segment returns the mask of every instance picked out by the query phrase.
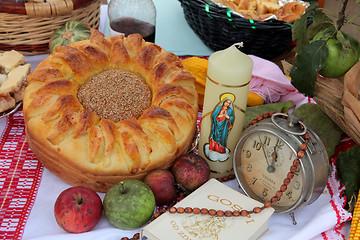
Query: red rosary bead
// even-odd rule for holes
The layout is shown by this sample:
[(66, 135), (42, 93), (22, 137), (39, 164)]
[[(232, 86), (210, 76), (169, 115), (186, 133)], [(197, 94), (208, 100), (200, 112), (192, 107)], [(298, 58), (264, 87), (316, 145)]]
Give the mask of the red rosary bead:
[(304, 157), (305, 153), (303, 150), (301, 150), (297, 153), (297, 157), (301, 159), (302, 158)]
[(239, 217), (241, 215), (240, 212), (241, 211), (236, 210), (234, 211), (233, 212), (233, 216), (235, 217)]
[(189, 214), (190, 213), (194, 210), (190, 207), (186, 207), (185, 209), (185, 213)]
[(232, 211), (228, 210), (226, 211), (225, 212), (225, 216), (227, 217), (231, 217), (233, 215)]
[(255, 212), (256, 214), (261, 212), (261, 208), (259, 207), (255, 207), (253, 210), (254, 214)]
[(292, 172), (288, 172), (287, 177), (287, 178), (292, 179), (293, 179), (294, 175), (294, 173)]
[(176, 213), (177, 211), (178, 210), (174, 207), (170, 207), (169, 212), (172, 213)]
[(268, 201), (267, 200), (264, 204), (264, 207), (267, 208), (271, 207), (271, 203)]
[(219, 217), (223, 217), (225, 213), (223, 213), (225, 212), (221, 210), (217, 210), (216, 213), (217, 216)]
[(154, 211), (153, 217), (156, 218), (160, 216), (160, 212), (156, 211), (155, 213)]
[(193, 208), (193, 213), (195, 214), (199, 214), (200, 213), (200, 209), (198, 208)]
[(311, 136), (310, 133), (306, 132), (303, 136), (305, 140), (310, 140)]
[(183, 207), (178, 207), (177, 209), (177, 213), (181, 213), (180, 214), (184, 213), (184, 211), (185, 211)]
[(210, 208), (209, 213), (211, 216), (215, 216), (216, 214), (216, 210), (212, 209), (211, 210)]
[(284, 183), (282, 186), (281, 184), (280, 190), (283, 192), (285, 192), (287, 188), (287, 187)]
[(275, 195), (277, 198), (281, 198), (283, 194), (283, 192), (279, 190), (278, 190)]
[(247, 216), (249, 214), (247, 210), (242, 210), (241, 212), (240, 210), (240, 215), (243, 216)]
[(204, 208), (203, 208), (200, 210), (201, 214), (205, 215), (208, 214), (208, 209)]
[(293, 165), (290, 167), (290, 172), (294, 173), (295, 172), (297, 171), (297, 166)]
[(279, 200), (279, 198), (275, 196), (273, 197), (272, 197), (270, 201), (272, 204), (278, 202)]
[(307, 149), (307, 144), (304, 143), (300, 145), (300, 149), (304, 151), (308, 150)]
[(291, 179), (287, 178), (285, 178), (283, 182), (285, 186), (286, 185), (289, 185), (291, 183)]
[(300, 164), (300, 160), (298, 159), (294, 159), (293, 164), (295, 166), (299, 166)]

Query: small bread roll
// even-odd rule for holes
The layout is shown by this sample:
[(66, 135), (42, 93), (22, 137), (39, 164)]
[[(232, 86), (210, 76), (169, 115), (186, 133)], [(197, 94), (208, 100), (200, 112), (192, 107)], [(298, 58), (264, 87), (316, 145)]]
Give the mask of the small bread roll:
[(265, 14), (259, 15), (257, 19), (255, 20), (263, 21), (267, 19), (273, 15), (273, 13), (267, 13)]
[(252, 11), (257, 9), (257, 4), (256, 0), (241, 0), (238, 6), (238, 9), (247, 10), (248, 10)]
[(304, 12), (305, 12), (306, 8), (303, 4), (296, 2), (291, 2), (286, 4), (274, 12), (274, 13), (277, 17), (278, 20), (287, 22), (289, 23), (298, 20)]
[(289, 2), (284, 5), (284, 14), (289, 14), (293, 13), (298, 15), (300, 16), (305, 12), (306, 8), (304, 5), (298, 2)]
[(284, 15), (279, 19), (277, 20), (281, 20), (286, 22), (289, 23), (293, 22), (299, 19), (301, 17), (298, 15), (293, 13), (289, 13), (291, 14)]
[(8, 93), (19, 90), (26, 80), (27, 77), (30, 72), (31, 68), (31, 64), (24, 64), (26, 65), (22, 65), (15, 68), (9, 72), (7, 80), (1, 85), (0, 90), (0, 94)]
[(20, 53), (14, 50), (10, 50), (12, 51), (7, 51), (0, 55), (0, 65), (4, 72), (7, 74), (13, 69), (18, 66), (24, 63), (25, 63), (25, 59), (23, 55)]
[(5, 94), (1, 96), (0, 97), (0, 112), (3, 112), (12, 108), (15, 106), (15, 99), (10, 96), (10, 94)]
[(240, 9), (236, 11), (241, 14), (244, 18), (249, 19), (257, 19), (258, 17), (258, 15), (256, 11), (254, 10), (243, 10)]
[(279, 4), (271, 2), (263, 2), (262, 5), (266, 8), (268, 12), (273, 13), (282, 7)]

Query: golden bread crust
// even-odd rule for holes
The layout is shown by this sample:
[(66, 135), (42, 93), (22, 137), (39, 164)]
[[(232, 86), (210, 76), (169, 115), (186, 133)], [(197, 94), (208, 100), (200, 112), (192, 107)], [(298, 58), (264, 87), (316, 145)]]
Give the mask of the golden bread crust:
[[(27, 137), (29, 145), (34, 153), (44, 165), (48, 169), (57, 176), (70, 184), (86, 186), (99, 192), (105, 192), (114, 184), (125, 179), (141, 179), (151, 170), (158, 168), (168, 168), (176, 158), (188, 150), (195, 133), (197, 116), (198, 99), (194, 84), (195, 78), (189, 73), (185, 71), (179, 58), (175, 55), (166, 51), (155, 44), (144, 41), (140, 35), (136, 34), (127, 36), (105, 37), (96, 30), (92, 29), (91, 39), (73, 43), (67, 46), (56, 47), (55, 51), (47, 58), (41, 62), (28, 78), (29, 85), (25, 89), (23, 108)], [(116, 123), (110, 120), (101, 118), (81, 105), (77, 97), (79, 87), (92, 77), (104, 71), (113, 69), (121, 69), (131, 72), (140, 77), (148, 84), (152, 92), (152, 105), (144, 111), (140, 119), (127, 119)]]

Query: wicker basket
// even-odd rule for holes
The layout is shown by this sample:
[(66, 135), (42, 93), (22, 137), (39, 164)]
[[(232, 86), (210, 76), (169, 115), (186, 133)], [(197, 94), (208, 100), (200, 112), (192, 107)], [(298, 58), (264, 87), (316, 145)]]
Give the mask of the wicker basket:
[(1, 2), (0, 7), (0, 52), (11, 50), (16, 50), (25, 55), (32, 55), (48, 53), (49, 46), (49, 42), (52, 32), (60, 27), (68, 21), (73, 20), (78, 20), (88, 25), (93, 28), (98, 28), (100, 20), (100, 12), (101, 0), (60, 0), (56, 1), (46, 2), (41, 3), (35, 2), (28, 2), (24, 3), (14, 2)]
[(282, 54), (285, 50), (291, 46), (292, 40), (291, 24), (281, 21), (276, 20), (260, 21), (247, 19), (233, 13), (229, 8), (221, 7), (210, 1), (202, 0), (179, 0), (183, 9), (186, 21), (203, 42), (210, 48), (215, 51), (221, 50), (226, 48), (237, 42), (243, 42), (244, 47), (240, 50), (247, 54), (252, 54), (267, 59), (271, 59)]

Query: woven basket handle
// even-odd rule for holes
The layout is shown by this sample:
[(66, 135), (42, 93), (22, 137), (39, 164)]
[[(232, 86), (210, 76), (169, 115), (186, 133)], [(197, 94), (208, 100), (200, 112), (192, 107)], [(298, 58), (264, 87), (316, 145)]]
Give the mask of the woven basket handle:
[(8, 2), (2, 2), (0, 8), (0, 12), (3, 12), (13, 14), (18, 14), (27, 15), (30, 17), (48, 17), (65, 15), (69, 15), (75, 9), (89, 5), (96, 0), (57, 0), (59, 1), (43, 2), (28, 2), (24, 3)]

